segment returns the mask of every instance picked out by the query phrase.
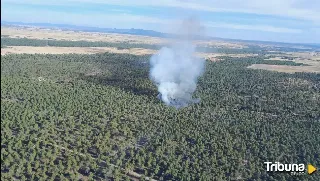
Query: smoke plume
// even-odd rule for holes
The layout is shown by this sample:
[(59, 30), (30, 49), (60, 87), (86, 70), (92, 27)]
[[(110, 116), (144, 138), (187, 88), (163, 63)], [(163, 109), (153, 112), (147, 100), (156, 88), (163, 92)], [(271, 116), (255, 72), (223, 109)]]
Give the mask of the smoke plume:
[(165, 47), (161, 48), (159, 52), (151, 57), (150, 63), (151, 63), (150, 77), (153, 82), (157, 85), (159, 93), (158, 98), (162, 100), (165, 104), (179, 108), (184, 107), (190, 104), (194, 103), (198, 103), (201, 99), (193, 99), (192, 95), (196, 89), (197, 85), (197, 80), (199, 76), (203, 73), (205, 60), (196, 57), (195, 54), (196, 47), (194, 46), (192, 41), (195, 35), (198, 35), (201, 28), (197, 20), (192, 19), (188, 19), (182, 23), (180, 37), (169, 47)]

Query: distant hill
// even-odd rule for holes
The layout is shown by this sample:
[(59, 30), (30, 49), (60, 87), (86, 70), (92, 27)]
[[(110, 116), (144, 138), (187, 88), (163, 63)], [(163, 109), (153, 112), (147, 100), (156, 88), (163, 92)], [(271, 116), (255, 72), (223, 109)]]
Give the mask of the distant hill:
[[(40, 23), (33, 23), (15, 22), (1, 21), (1, 25), (12, 26), (32, 26), (42, 28), (51, 28), (65, 30), (79, 31), (90, 32), (115, 33), (124, 34), (138, 35), (155, 37), (168, 38), (172, 38), (177, 37), (177, 35), (166, 33), (158, 32), (153, 30), (137, 29), (132, 28), (130, 29), (105, 28), (95, 27), (80, 26), (74, 25), (62, 24)], [(232, 39), (213, 37), (195, 36), (194, 38), (200, 39), (211, 40), (219, 40), (229, 42), (240, 42), (250, 44), (260, 44), (276, 46), (283, 47), (295, 47), (299, 49), (314, 49), (319, 51), (320, 49), (320, 44), (310, 44), (294, 43), (274, 42), (266, 41), (244, 40), (236, 39)]]
[(126, 29), (108, 28), (90, 27), (84, 26), (70, 25), (64, 24), (60, 24), (40, 23), (31, 23), (15, 22), (11, 22), (1, 21), (1, 25), (9, 25), (28, 26), (34, 26), (44, 28), (56, 28), (64, 30), (81, 31), (90, 32), (94, 32), (113, 33), (125, 34), (140, 35), (158, 37), (165, 37), (172, 36), (172, 35), (155, 31), (151, 30), (137, 29), (132, 28), (130, 29)]

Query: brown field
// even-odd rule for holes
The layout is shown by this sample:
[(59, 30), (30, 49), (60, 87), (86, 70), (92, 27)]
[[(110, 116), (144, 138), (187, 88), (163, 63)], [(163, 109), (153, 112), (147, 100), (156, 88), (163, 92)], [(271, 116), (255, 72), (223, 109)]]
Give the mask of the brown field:
[(41, 47), (21, 46), (9, 46), (5, 48), (1, 48), (1, 55), (12, 54), (12, 53), (17, 54), (27, 53), (28, 54), (68, 54), (72, 53), (81, 54), (91, 54), (107, 52), (116, 53), (126, 53), (138, 55), (151, 54), (156, 53), (156, 50), (138, 48), (124, 49), (119, 49), (112, 47)]
[[(1, 27), (1, 34), (4, 35), (15, 38), (46, 39), (77, 41), (81, 40), (86, 41), (93, 41), (116, 42), (138, 43), (149, 44), (165, 44), (170, 42), (170, 39), (159, 38), (146, 36), (130, 35), (110, 33), (86, 32), (64, 31), (57, 29), (44, 29), (33, 27)], [(20, 46), (8, 46), (10, 47), (1, 48), (1, 55), (15, 53), (22, 54), (20, 53), (37, 54), (35, 53), (44, 54), (67, 54), (71, 53), (84, 54), (91, 54), (107, 52), (116, 53), (127, 53), (137, 55), (154, 54), (158, 52), (155, 50), (139, 48), (123, 49), (119, 49), (112, 47), (42, 47)], [(255, 64), (248, 67), (254, 69), (262, 69), (274, 71), (290, 73), (299, 72), (320, 72), (320, 53), (304, 52), (293, 52), (291, 53), (286, 53), (285, 56), (294, 58), (294, 60), (289, 60), (299, 63), (303, 63), (311, 66), (295, 66), (277, 65)], [(196, 41), (197, 45), (225, 48), (232, 48), (239, 49), (248, 47), (244, 43), (232, 42), (225, 42), (219, 40), (215, 41)], [(257, 54), (233, 54), (211, 53), (197, 53), (197, 56), (209, 59), (213, 61), (218, 61), (220, 56), (242, 57), (255, 56)], [(288, 60), (286, 59), (281, 59), (282, 54), (274, 58), (269, 58), (269, 60)]]
[(268, 60), (273, 60), (288, 61), (292, 61), (296, 63), (301, 63), (309, 65), (310, 66), (297, 66), (277, 65), (258, 64), (254, 64), (248, 67), (248, 68), (257, 69), (263, 69), (273, 71), (289, 73), (302, 72), (309, 72), (320, 73), (320, 55), (313, 52), (294, 52), (289, 54), (286, 55), (286, 56), (295, 58), (293, 60), (283, 59), (280, 58), (282, 57), (276, 57), (265, 59)]
[[(56, 29), (42, 29), (34, 27), (9, 27), (3, 26), (5, 27), (1, 27), (1, 36), (5, 35), (9, 37), (16, 38), (42, 39), (48, 40), (50, 39), (57, 40), (80, 41), (92, 41), (117, 42), (121, 42), (150, 44), (165, 44), (170, 42), (170, 39), (161, 38), (146, 36), (134, 35), (130, 35), (111, 33), (87, 32), (64, 31)], [(196, 44), (206, 45), (216, 47), (234, 48), (239, 49), (246, 47), (243, 43), (236, 43), (225, 42), (217, 40), (218, 41), (196, 41)]]
[[(1, 34), (9, 37), (16, 38), (43, 39), (49, 40), (50, 39), (58, 40), (77, 41), (81, 40), (86, 41), (90, 41), (119, 42), (138, 43), (151, 44), (165, 44), (170, 42), (172, 40), (161, 38), (151, 37), (147, 36), (129, 35), (109, 33), (84, 32), (64, 31), (56, 29), (42, 29), (34, 27), (1, 27)], [(26, 53), (33, 54), (37, 53), (44, 54), (62, 54), (69, 53), (90, 54), (107, 52), (118, 53), (126, 53), (138, 55), (149, 54), (153, 54), (157, 52), (157, 51), (149, 49), (138, 48), (126, 49), (119, 49), (111, 47), (42, 47), (20, 46), (10, 46), (5, 48), (1, 48), (1, 55), (4, 55), (12, 53), (19, 53), (17, 54)], [(246, 47), (246, 46), (240, 43), (232, 43), (220, 41), (196, 41), (195, 43), (203, 46), (224, 47), (240, 49)], [(217, 56), (224, 56), (227, 54), (211, 53), (197, 53), (198, 56), (210, 59), (210, 60), (214, 61), (218, 60)], [(243, 54), (229, 54), (229, 56), (236, 57), (251, 56), (255, 56), (252, 54), (245, 55)]]
[(29, 27), (30, 28), (16, 27), (1, 27), (1, 35), (6, 35), (12, 38), (20, 38), (39, 39), (43, 39), (47, 40), (51, 39), (56, 40), (79, 41), (90, 41), (94, 42), (98, 41), (111, 42), (122, 42), (137, 43), (156, 44), (165, 43), (169, 40), (153, 37), (142, 36), (134, 35), (128, 35), (111, 33), (84, 32), (66, 31), (50, 29), (44, 29)]

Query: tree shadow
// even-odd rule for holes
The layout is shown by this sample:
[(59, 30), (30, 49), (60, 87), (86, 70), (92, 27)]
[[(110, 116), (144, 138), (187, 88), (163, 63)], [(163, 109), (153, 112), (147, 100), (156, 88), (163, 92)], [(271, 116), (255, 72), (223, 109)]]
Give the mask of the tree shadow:
[(144, 75), (137, 77), (137, 75), (124, 75), (125, 73), (123, 74), (114, 74), (110, 76), (104, 75), (90, 75), (80, 74), (80, 79), (97, 84), (99, 84), (109, 86), (117, 87), (127, 92), (130, 92), (136, 95), (142, 96), (143, 95), (150, 97), (156, 98), (158, 94), (156, 87), (152, 85), (151, 81)]
[(80, 73), (79, 78), (82, 80), (96, 84), (115, 87), (134, 94), (138, 96), (146, 96), (153, 100), (159, 101), (157, 98), (158, 92), (156, 87), (149, 78), (149, 72), (150, 66), (148, 62), (151, 56), (138, 56), (123, 54), (102, 54), (100, 55), (96, 55), (97, 57), (90, 61), (96, 62), (98, 67), (99, 71), (95, 71), (88, 73)]

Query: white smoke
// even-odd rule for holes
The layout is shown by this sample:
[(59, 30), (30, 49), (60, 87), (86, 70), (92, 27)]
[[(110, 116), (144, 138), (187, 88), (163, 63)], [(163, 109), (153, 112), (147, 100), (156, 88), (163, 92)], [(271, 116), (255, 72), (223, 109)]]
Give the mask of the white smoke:
[(150, 61), (151, 65), (150, 76), (152, 81), (157, 85), (159, 93), (160, 93), (158, 97), (166, 104), (178, 108), (184, 107), (192, 103), (198, 103), (201, 99), (193, 99), (192, 96), (193, 92), (196, 90), (198, 77), (203, 73), (205, 60), (196, 57), (195, 54), (196, 47), (192, 43), (193, 36), (198, 32), (194, 32), (199, 30), (199, 25), (194, 19), (190, 19), (183, 23), (182, 30), (185, 30), (180, 34), (184, 36), (169, 47), (164, 47), (156, 54), (152, 56)]

